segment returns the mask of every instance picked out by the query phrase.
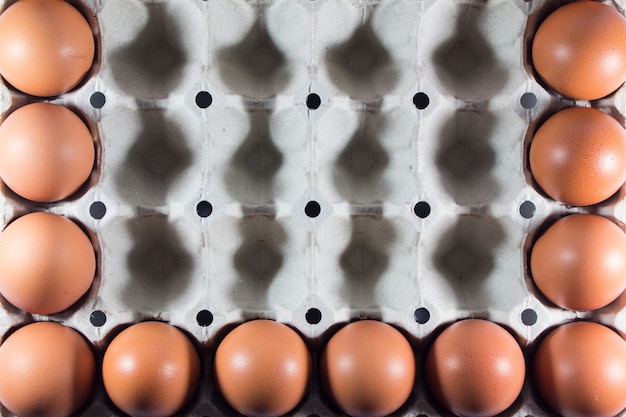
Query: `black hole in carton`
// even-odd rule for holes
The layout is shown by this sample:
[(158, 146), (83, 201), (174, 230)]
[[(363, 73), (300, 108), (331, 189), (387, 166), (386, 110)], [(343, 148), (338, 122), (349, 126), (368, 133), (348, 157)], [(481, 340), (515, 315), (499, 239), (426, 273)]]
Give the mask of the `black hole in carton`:
[[(521, 96), (520, 101), (521, 106), (525, 109), (532, 109), (536, 106), (538, 101), (537, 97), (534, 93), (528, 92), (526, 93), (525, 93)], [(527, 0), (525, 1), (529, 1), (531, 0)]]
[(91, 204), (89, 208), (89, 213), (91, 217), (97, 220), (101, 219), (105, 216), (106, 212), (106, 206), (103, 202), (97, 201)]
[(413, 103), (417, 109), (421, 110), (425, 109), (429, 106), (430, 102), (428, 95), (422, 92), (419, 92), (413, 96)]
[(522, 217), (526, 219), (530, 219), (530, 218), (534, 217), (536, 211), (536, 207), (534, 203), (531, 201), (525, 201), (520, 205), (519, 210), (519, 212)]
[(527, 326), (532, 326), (536, 324), (538, 318), (537, 314), (535, 310), (529, 308), (522, 311), (521, 316), (522, 323)]
[(414, 319), (417, 323), (422, 324), (423, 324), (427, 323), (430, 319), (430, 313), (428, 309), (423, 307), (419, 307), (421, 308), (416, 309), (414, 313)]
[(212, 213), (213, 211), (213, 207), (211, 203), (207, 201), (202, 201), (197, 204), (196, 208), (196, 212), (200, 217), (204, 218), (209, 217)]
[(195, 101), (196, 105), (200, 108), (203, 109), (207, 108), (211, 105), (213, 100), (212, 96), (209, 92), (205, 91), (200, 91), (196, 96)]
[(320, 415), (315, 413), (311, 414), (309, 414), (308, 417), (320, 417)]
[(213, 321), (213, 314), (208, 310), (202, 310), (198, 312), (196, 316), (196, 320), (199, 326), (203, 327), (207, 327), (211, 325)]
[(306, 103), (307, 107), (311, 110), (315, 110), (318, 109), (321, 105), (321, 99), (319, 95), (315, 93), (312, 93), (307, 96)]
[(430, 204), (424, 201), (419, 201), (421, 202), (416, 203), (414, 207), (414, 212), (416, 216), (423, 219), (429, 216), (431, 212), (431, 209)]
[(306, 204), (305, 209), (305, 214), (309, 217), (313, 218), (318, 217), (321, 211), (321, 207), (319, 203), (315, 201), (310, 201)]
[(305, 316), (307, 323), (312, 324), (317, 324), (321, 322), (322, 318), (322, 314), (320, 310), (316, 308), (311, 308), (306, 312)]
[(90, 314), (90, 318), (89, 319), (91, 324), (95, 327), (102, 327), (106, 322), (106, 315), (103, 311), (99, 310), (95, 310)]
[(105, 106), (106, 100), (106, 96), (101, 92), (94, 92), (90, 97), (89, 101), (91, 106), (96, 109), (100, 109)]

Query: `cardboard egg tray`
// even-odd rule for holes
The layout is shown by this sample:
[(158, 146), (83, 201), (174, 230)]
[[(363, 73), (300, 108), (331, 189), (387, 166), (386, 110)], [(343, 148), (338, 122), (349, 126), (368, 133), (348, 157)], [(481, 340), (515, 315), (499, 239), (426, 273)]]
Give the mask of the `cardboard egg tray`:
[[(164, 320), (185, 330), (197, 342), (204, 368), (200, 391), (180, 416), (229, 416), (235, 414), (218, 395), (212, 377), (212, 356), (219, 341), (233, 325), (254, 318), (271, 318), (294, 327), (307, 340), (315, 365), (332, 330), (353, 319), (375, 318), (397, 326), (413, 344), (420, 367), (435, 330), (460, 318), (479, 317), (499, 323), (515, 334), (529, 360), (536, 338), (551, 327), (582, 317), (625, 331), (625, 296), (602, 310), (586, 313), (562, 310), (548, 303), (532, 284), (527, 267), (528, 254), (537, 230), (565, 213), (594, 212), (618, 221), (626, 218), (622, 191), (606, 202), (592, 207), (568, 207), (547, 198), (537, 189), (528, 170), (527, 149), (537, 125), (559, 109), (575, 105), (600, 107), (624, 122), (626, 99), (624, 90), (596, 102), (575, 102), (550, 93), (536, 79), (529, 59), (531, 38), (540, 21), (561, 4), (555, 0), (72, 0), (94, 28), (98, 53), (92, 72), (76, 90), (48, 101), (68, 106), (89, 121), (97, 148), (97, 162), (91, 179), (76, 196), (55, 204), (37, 204), (21, 199), (5, 187), (0, 198), (2, 225), (24, 213), (43, 210), (70, 217), (89, 230), (98, 255), (98, 271), (92, 289), (74, 308), (53, 316), (31, 316), (3, 302), (0, 317), (1, 332), (34, 320), (57, 320), (75, 328), (92, 341), (99, 361), (111, 337), (124, 326), (146, 319)], [(448, 415), (430, 398), (420, 369), (412, 397), (394, 416), (429, 416)], [(304, 401), (289, 415), (306, 417), (342, 415), (322, 393), (315, 373)], [(550, 414), (534, 393), (528, 377), (521, 398), (503, 415), (524, 417)], [(119, 415), (100, 385), (80, 415), (97, 417)], [(3, 114), (35, 99), (3, 86), (0, 90), (0, 103)]]

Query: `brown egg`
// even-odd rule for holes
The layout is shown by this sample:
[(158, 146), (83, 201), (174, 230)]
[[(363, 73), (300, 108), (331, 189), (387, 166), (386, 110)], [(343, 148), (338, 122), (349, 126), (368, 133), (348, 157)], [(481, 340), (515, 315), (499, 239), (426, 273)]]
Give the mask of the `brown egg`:
[(550, 88), (568, 97), (581, 100), (592, 100), (601, 98), (610, 94), (620, 87), (626, 79), (626, 18), (614, 8), (596, 1), (575, 1), (559, 8), (547, 17), (535, 34), (532, 46), (532, 56), (533, 64), (537, 72)]
[(179, 329), (163, 322), (147, 321), (130, 326), (117, 335), (106, 349), (102, 366), (102, 375), (105, 388), (110, 399), (120, 410), (132, 417), (169, 417), (181, 409), (192, 397), (197, 390), (199, 384), (201, 367), (198, 352), (189, 338)]
[(547, 335), (538, 345), (533, 362), (533, 376), (534, 386), (543, 399), (551, 408), (564, 417), (614, 417), (626, 407), (626, 343), (617, 333), (602, 325), (589, 322), (574, 322), (557, 327)]
[(521, 348), (512, 335), (499, 325), (485, 320), (475, 319), (468, 319), (454, 323), (443, 331), (435, 340), (427, 354), (426, 363), (426, 376), (428, 388), (441, 405), (456, 415), (465, 417), (494, 416), (509, 408), (520, 394), (525, 378), (525, 361)]
[(94, 249), (87, 235), (71, 220), (54, 214), (39, 212), (25, 215), (10, 223), (0, 235), (0, 293), (13, 305), (30, 313), (41, 314), (52, 314), (65, 310), (74, 304), (87, 292), (93, 281), (96, 268), (96, 261)]
[(52, 202), (64, 199), (75, 193), (90, 176), (95, 161), (95, 148), (90, 131), (80, 118), (65, 107), (47, 103), (35, 103), (22, 107), (11, 113), (0, 126), (0, 176), (7, 186), (19, 195), (30, 200), (41, 202)]
[(69, 91), (81, 81), (91, 67), (94, 59), (95, 49), (94, 36), (88, 23), (78, 10), (63, 0), (18, 0), (0, 15), (0, 73), (11, 85), (25, 93), (36, 96), (54, 96)]
[(530, 169), (534, 178), (546, 194), (554, 199), (569, 205), (578, 206), (586, 206), (602, 202), (617, 192), (626, 180), (626, 134), (622, 126), (609, 115), (593, 108), (568, 108), (553, 115), (537, 131), (531, 143), (529, 157)]
[(577, 214), (562, 218), (552, 225), (534, 244), (530, 258), (530, 268), (533, 279), (538, 288), (550, 301), (563, 308), (574, 310), (593, 310), (606, 306), (617, 298), (626, 288), (626, 234), (614, 223), (603, 217), (590, 214)]
[(383, 322), (371, 320), (363, 320), (350, 323), (338, 331), (328, 342), (323, 352), (320, 364), (321, 383), (329, 397), (347, 414), (354, 417), (380, 417), (388, 415), (400, 408), (407, 400), (412, 392), (415, 380), (416, 364), (412, 348), (408, 341), (397, 329)]
[(277, 417), (287, 413), (296, 407), (305, 395), (309, 380), (311, 363), (310, 355), (306, 345), (300, 336), (288, 326), (271, 320), (254, 320), (239, 325), (226, 336), (219, 345), (215, 354), (214, 371), (216, 384), (226, 400), (237, 412), (249, 417)]
[(20, 417), (24, 416), (69, 417), (84, 405), (91, 393), (94, 383), (96, 367), (93, 352), (84, 338), (77, 332), (70, 328), (54, 322), (37, 322), (22, 327), (9, 336), (0, 347), (0, 402), (12, 413)]

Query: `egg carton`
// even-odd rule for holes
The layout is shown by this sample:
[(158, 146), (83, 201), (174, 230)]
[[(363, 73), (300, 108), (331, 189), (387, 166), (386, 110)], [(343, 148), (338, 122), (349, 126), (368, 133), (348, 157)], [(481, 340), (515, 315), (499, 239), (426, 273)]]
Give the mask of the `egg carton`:
[[(339, 325), (360, 318), (379, 319), (400, 328), (413, 345), (420, 365), (434, 334), (446, 324), (470, 316), (497, 321), (515, 335), (529, 359), (538, 335), (556, 325), (584, 317), (626, 331), (625, 297), (596, 312), (567, 311), (553, 306), (536, 290), (528, 273), (528, 254), (537, 231), (563, 214), (586, 212), (602, 214), (620, 223), (626, 219), (623, 190), (607, 202), (590, 207), (568, 207), (551, 200), (538, 190), (528, 170), (527, 152), (534, 130), (558, 109), (575, 105), (600, 107), (624, 122), (626, 103), (624, 90), (597, 102), (575, 102), (548, 92), (536, 79), (529, 60), (531, 39), (540, 21), (562, 2), (548, 0), (72, 0), (94, 28), (98, 50), (93, 70), (77, 89), (48, 101), (70, 107), (89, 121), (98, 148), (95, 169), (87, 185), (69, 200), (51, 204), (28, 203), (4, 187), (0, 200), (2, 224), (24, 213), (41, 210), (68, 216), (88, 229), (98, 255), (97, 275), (89, 293), (68, 311), (50, 316), (27, 315), (4, 302), (0, 315), (1, 333), (33, 320), (55, 320), (77, 329), (93, 343), (99, 362), (108, 342), (124, 326), (146, 319), (164, 320), (185, 330), (197, 342), (204, 368), (200, 391), (179, 416), (227, 416), (235, 413), (221, 399), (212, 380), (212, 359), (218, 342), (233, 325), (254, 318), (271, 318), (297, 328), (309, 346), (316, 364), (326, 341)], [(429, 396), (421, 369), (411, 399), (393, 416), (432, 417), (446, 414)], [(322, 394), (315, 374), (306, 398), (291, 416), (311, 417), (342, 415)], [(524, 417), (549, 415), (527, 380), (521, 397), (504, 415)], [(80, 415), (99, 417), (120, 415), (99, 386)], [(0, 106), (4, 115), (35, 99), (3, 86), (0, 90)]]

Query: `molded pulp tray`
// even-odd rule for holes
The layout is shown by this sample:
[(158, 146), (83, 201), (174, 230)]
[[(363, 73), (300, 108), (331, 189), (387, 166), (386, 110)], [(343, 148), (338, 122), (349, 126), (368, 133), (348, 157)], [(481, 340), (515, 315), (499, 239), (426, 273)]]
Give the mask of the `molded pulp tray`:
[[(583, 317), (624, 331), (626, 296), (597, 312), (585, 313), (557, 309), (538, 293), (527, 272), (527, 254), (537, 230), (561, 215), (577, 212), (599, 213), (618, 221), (624, 218), (623, 191), (605, 203), (585, 208), (565, 207), (538, 192), (528, 170), (527, 149), (537, 125), (559, 109), (575, 105), (600, 107), (623, 123), (626, 106), (623, 89), (601, 101), (577, 103), (548, 92), (536, 79), (528, 56), (532, 36), (540, 21), (562, 3), (549, 0), (397, 0), (375, 1), (329, 0), (72, 0), (90, 21), (97, 40), (98, 56), (91, 74), (77, 89), (49, 101), (68, 106), (89, 120), (97, 148), (97, 163), (90, 182), (72, 199), (53, 204), (33, 204), (4, 188), (0, 202), (3, 225), (23, 213), (42, 210), (69, 216), (90, 231), (98, 256), (98, 271), (92, 290), (70, 311), (51, 316), (30, 316), (3, 302), (0, 317), (1, 332), (34, 320), (57, 320), (77, 329), (92, 341), (100, 361), (109, 339), (123, 326), (146, 319), (164, 320), (183, 329), (195, 338), (205, 366), (200, 391), (181, 416), (226, 416), (234, 414), (215, 390), (210, 366), (217, 343), (233, 325), (254, 318), (271, 318), (292, 326), (304, 336), (316, 364), (324, 344), (338, 324), (361, 318), (379, 319), (399, 327), (410, 340), (420, 364), (436, 330), (462, 317), (480, 317), (500, 323), (515, 335), (530, 359), (536, 338), (550, 327)], [(395, 416), (446, 415), (428, 395), (421, 370), (412, 397)], [(316, 374), (304, 402), (290, 415), (306, 417), (341, 415), (321, 392)], [(524, 392), (506, 416), (549, 415), (527, 380)], [(100, 385), (81, 415), (98, 416), (118, 415)], [(3, 115), (34, 99), (3, 86), (0, 90)]]

